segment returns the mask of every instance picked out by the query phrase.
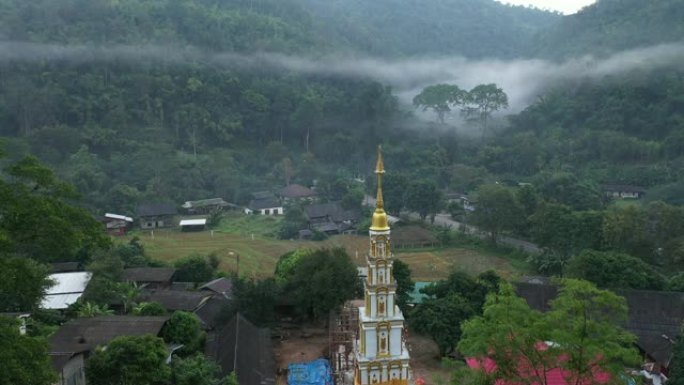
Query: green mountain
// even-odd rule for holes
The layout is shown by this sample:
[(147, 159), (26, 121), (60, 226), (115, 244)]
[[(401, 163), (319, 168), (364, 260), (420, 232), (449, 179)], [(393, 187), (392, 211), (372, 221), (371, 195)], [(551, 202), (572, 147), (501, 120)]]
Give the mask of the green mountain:
[(500, 58), (522, 57), (530, 49), (529, 42), (534, 35), (556, 23), (562, 17), (557, 14), (528, 8), (504, 5), (491, 0), (327, 0), (293, 0), (299, 5), (309, 11), (326, 36), (339, 36), (348, 46), (356, 47), (359, 51), (377, 56), (460, 55), (473, 58), (491, 57)]
[(684, 42), (684, 0), (659, 0), (653, 1), (631, 0), (599, 0), (594, 4), (587, 7), (577, 14), (563, 17), (559, 22), (540, 33), (533, 41), (535, 55), (560, 59), (579, 55), (592, 54), (601, 56), (628, 49), (651, 46), (664, 43)]

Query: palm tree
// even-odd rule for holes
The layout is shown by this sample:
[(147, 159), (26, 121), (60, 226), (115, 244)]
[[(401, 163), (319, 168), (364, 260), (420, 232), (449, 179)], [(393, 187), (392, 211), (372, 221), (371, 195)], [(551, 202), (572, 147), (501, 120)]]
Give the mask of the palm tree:
[(136, 283), (123, 283), (118, 287), (121, 293), (121, 297), (124, 308), (124, 313), (127, 314), (136, 304), (136, 300), (140, 294), (140, 290)]
[(110, 315), (114, 314), (113, 310), (109, 309), (107, 305), (100, 306), (96, 304), (90, 302), (86, 302), (81, 306), (77, 312), (77, 317), (93, 317), (103, 315)]

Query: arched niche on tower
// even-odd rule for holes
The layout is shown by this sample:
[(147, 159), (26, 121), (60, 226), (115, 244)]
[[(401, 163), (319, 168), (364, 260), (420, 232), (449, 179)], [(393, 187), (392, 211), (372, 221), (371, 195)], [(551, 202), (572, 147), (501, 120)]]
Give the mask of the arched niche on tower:
[(389, 303), (388, 292), (387, 288), (378, 288), (377, 290), (376, 313), (378, 317), (387, 317)]
[(389, 322), (379, 322), (376, 328), (377, 342), (377, 356), (388, 356), (390, 353), (390, 332), (391, 328)]
[(387, 258), (389, 249), (388, 240), (387, 236), (382, 235), (380, 235), (376, 237), (376, 255), (378, 258), (383, 259)]
[(404, 379), (402, 375), (402, 365), (401, 361), (391, 361), (388, 366), (388, 375), (390, 382), (397, 383), (399, 379), (400, 380)]

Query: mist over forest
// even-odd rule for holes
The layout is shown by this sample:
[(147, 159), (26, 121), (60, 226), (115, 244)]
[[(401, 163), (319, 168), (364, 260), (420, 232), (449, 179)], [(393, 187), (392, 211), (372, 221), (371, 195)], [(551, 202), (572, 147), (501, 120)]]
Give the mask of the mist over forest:
[(320, 383), (331, 384), (330, 368), (315, 369), (300, 362), (326, 355), (334, 365), (337, 384), (372, 384), (597, 383), (655, 384), (684, 385), (684, 0), (599, 0), (572, 16), (488, 0), (0, 0), (0, 384), (258, 385), (302, 382), (315, 372), (327, 373)]
[[(488, 0), (321, 1), (317, 0), (165, 1), (4, 0), (0, 2), (0, 123), (8, 161), (33, 153), (77, 187), (90, 209), (130, 212), (138, 202), (152, 199), (176, 202), (218, 195), (242, 204), (253, 190), (274, 188), (285, 183), (283, 164), (292, 164), (294, 179), (306, 185), (338, 175), (367, 175), (374, 145), (384, 143), (393, 172), (433, 179), (441, 189), (467, 192), (476, 186), (452, 170), (464, 167), (482, 170), (479, 180), (529, 180), (548, 172), (567, 171), (598, 186), (603, 183), (629, 183), (662, 191), (679, 185), (677, 138), (682, 119), (680, 114), (682, 45), (681, 2), (601, 1), (570, 17), (529, 8), (509, 6)], [(465, 90), (493, 82), (507, 94), (509, 107), (493, 113), (492, 129), (486, 132), (456, 106), (441, 125), (432, 110), (413, 107), (412, 99), (430, 84), (454, 84)], [(599, 152), (600, 164), (575, 154), (597, 135), (611, 148), (620, 143), (618, 156)], [(534, 152), (520, 150), (527, 132), (535, 132)], [(570, 148), (562, 153), (552, 148), (551, 138)], [(642, 29), (650, 20), (658, 20), (657, 28)], [(623, 123), (603, 124), (609, 116)], [(632, 167), (650, 171), (634, 173)], [(593, 108), (578, 111), (583, 104)]]

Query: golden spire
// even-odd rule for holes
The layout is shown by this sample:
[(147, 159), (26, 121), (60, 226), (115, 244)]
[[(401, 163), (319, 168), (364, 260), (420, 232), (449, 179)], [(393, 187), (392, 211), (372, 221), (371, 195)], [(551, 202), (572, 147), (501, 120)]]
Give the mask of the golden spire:
[(377, 186), (376, 207), (372, 217), (372, 220), (370, 230), (375, 231), (386, 231), (390, 229), (386, 212), (384, 210), (384, 205), (382, 191), (382, 176), (385, 172), (382, 154), (382, 150), (381, 146), (378, 146), (378, 154), (375, 172), (377, 176)]

